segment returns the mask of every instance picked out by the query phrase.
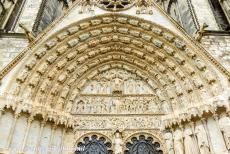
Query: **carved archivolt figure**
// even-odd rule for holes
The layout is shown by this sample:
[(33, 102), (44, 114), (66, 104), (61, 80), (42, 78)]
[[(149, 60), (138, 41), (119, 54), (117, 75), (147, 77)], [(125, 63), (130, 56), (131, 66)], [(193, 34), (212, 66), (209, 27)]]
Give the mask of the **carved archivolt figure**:
[(166, 113), (171, 113), (172, 111), (171, 103), (170, 105), (169, 102), (165, 101), (162, 103), (162, 110)]
[(174, 146), (175, 154), (184, 154), (183, 139), (183, 135), (181, 130), (180, 129), (176, 129), (173, 135), (174, 141)]
[(225, 142), (226, 145), (228, 150), (230, 150), (230, 118), (225, 116), (223, 115), (225, 114), (222, 114), (219, 120), (219, 125), (220, 129), (223, 134)]
[(123, 150), (123, 145), (122, 136), (121, 132), (117, 130), (114, 135), (115, 136), (114, 141), (114, 154), (122, 154)]
[(185, 154), (199, 154), (199, 149), (197, 144), (193, 136), (193, 133), (191, 128), (188, 127), (190, 126), (187, 126), (184, 131), (184, 139), (185, 137), (184, 142), (185, 150)]
[(200, 121), (195, 127), (195, 133), (197, 137), (198, 141), (198, 144), (200, 151), (201, 154), (211, 154), (210, 152), (208, 139), (206, 133), (205, 129), (202, 123)]

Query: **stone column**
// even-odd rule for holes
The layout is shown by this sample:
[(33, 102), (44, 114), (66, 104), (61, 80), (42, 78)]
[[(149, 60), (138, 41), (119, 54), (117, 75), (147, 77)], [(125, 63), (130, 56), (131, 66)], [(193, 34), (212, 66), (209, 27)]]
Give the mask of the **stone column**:
[(60, 150), (59, 154), (65, 153), (64, 152), (63, 148), (64, 150), (65, 146), (64, 148), (64, 138), (66, 134), (66, 132), (68, 128), (64, 127), (62, 131), (62, 135), (61, 139), (63, 139), (61, 141)]
[(225, 150), (227, 153), (227, 146), (225, 142), (224, 136), (220, 128), (219, 123), (219, 118), (217, 114), (214, 114), (214, 119), (218, 128), (219, 132), (221, 132), (222, 136), (222, 140), (224, 141), (226, 149)]
[(27, 126), (23, 141), (22, 148), (21, 149), (21, 153), (23, 153), (25, 148), (28, 136), (31, 126), (32, 122), (34, 119), (34, 117), (32, 116), (30, 116), (27, 121)]
[(174, 150), (175, 154), (184, 154), (183, 138), (183, 133), (180, 128), (175, 128), (177, 129), (173, 132), (174, 146)]
[(41, 142), (43, 130), (46, 124), (46, 120), (43, 120), (41, 123), (39, 134), (38, 141), (36, 147), (36, 154), (40, 153), (39, 152), (39, 148), (41, 151), (42, 149), (40, 149), (40, 144)]
[(222, 135), (224, 139), (225, 144), (227, 149), (230, 150), (230, 119), (227, 115), (226, 113), (223, 113), (219, 116), (218, 121), (218, 125)]
[(18, 119), (20, 115), (18, 112), (17, 114), (15, 114), (14, 120), (10, 129), (10, 132), (8, 137), (7, 140), (6, 148), (9, 149), (10, 147), (10, 145), (12, 141), (13, 136), (15, 129), (16, 124)]
[(48, 146), (51, 150), (47, 153), (52, 154), (53, 153), (52, 149), (53, 151), (52, 146), (52, 141), (53, 143), (54, 136), (57, 126), (58, 125), (54, 124), (51, 131), (51, 135), (49, 143), (49, 146)]
[(198, 146), (198, 141), (196, 136), (195, 133), (195, 122), (190, 122), (190, 127), (191, 127), (194, 138), (195, 141)]
[(222, 154), (228, 153), (227, 150), (224, 140), (223, 136), (220, 129), (218, 122), (217, 124), (218, 120), (218, 117), (215, 113), (212, 119), (211, 116), (208, 120), (207, 127), (208, 125), (209, 133), (210, 137), (214, 152), (215, 153), (224, 153)]
[[(168, 149), (168, 154), (174, 154), (174, 149), (173, 136), (172, 131), (168, 131), (170, 132), (166, 132), (164, 135), (164, 138), (166, 143), (167, 151)], [(172, 128), (169, 129), (172, 130)]]
[(203, 126), (204, 124), (204, 128), (206, 132), (207, 137), (209, 144), (209, 146), (211, 154), (215, 154), (213, 148), (211, 141), (211, 140), (208, 128), (207, 127), (207, 122), (205, 118), (203, 118), (201, 119)]

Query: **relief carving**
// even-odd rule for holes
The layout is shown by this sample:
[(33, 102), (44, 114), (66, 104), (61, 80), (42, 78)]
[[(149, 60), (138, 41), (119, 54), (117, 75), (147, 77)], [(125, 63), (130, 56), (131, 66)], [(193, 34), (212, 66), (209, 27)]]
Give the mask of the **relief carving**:
[(75, 115), (84, 114), (141, 114), (145, 113), (146, 114), (162, 114), (162, 112), (160, 108), (156, 102), (156, 98), (151, 96), (146, 96), (144, 97), (140, 95), (141, 96), (129, 96), (125, 97), (101, 96), (92, 96), (88, 95), (86, 96), (80, 96), (76, 101), (72, 109), (72, 114), (77, 114)]
[(193, 135), (192, 129), (187, 126), (184, 131), (184, 137), (185, 153), (188, 154), (199, 154), (199, 149), (195, 139)]
[(23, 83), (26, 79), (30, 72), (26, 69), (24, 69), (19, 75), (17, 78), (17, 82), (18, 81), (21, 83)]
[(173, 134), (174, 142), (175, 154), (184, 154), (183, 138), (183, 134), (181, 130), (180, 129), (176, 129), (174, 133)]
[(206, 69), (206, 65), (205, 64), (202, 60), (198, 59), (195, 60), (196, 65), (199, 70), (204, 71)]
[(41, 78), (39, 74), (35, 74), (32, 78), (29, 83), (30, 86), (35, 87), (38, 83), (40, 79)]
[(228, 150), (230, 150), (230, 118), (223, 114), (223, 116), (222, 114), (219, 120), (219, 126), (224, 138), (225, 142), (226, 145)]
[(206, 131), (203, 124), (201, 123), (197, 123), (197, 125), (195, 127), (195, 133), (197, 137), (198, 141), (198, 144), (200, 151), (201, 154), (211, 154), (210, 152), (208, 139), (206, 133)]
[(164, 138), (165, 140), (168, 152), (168, 154), (174, 154), (174, 149), (173, 140), (173, 136), (171, 132), (168, 132), (164, 134)]
[(124, 145), (122, 137), (122, 133), (118, 131), (116, 131), (114, 135), (114, 151), (115, 149), (114, 154), (122, 154), (123, 152), (123, 145)]
[(151, 94), (152, 92), (150, 85), (142, 81), (141, 77), (136, 74), (120, 69), (111, 69), (111, 70), (103, 72), (97, 76), (93, 77), (88, 83), (87, 85), (82, 91), (83, 94), (113, 94), (113, 92), (117, 93), (116, 92), (124, 94)]
[(30, 70), (36, 65), (37, 61), (37, 59), (36, 58), (32, 58), (26, 65), (26, 67)]
[(139, 117), (131, 117), (127, 116), (123, 117), (124, 116), (118, 117), (110, 117), (112, 116), (106, 117), (102, 116), (98, 117), (93, 116), (89, 117), (85, 117), (79, 116), (81, 117), (76, 117), (75, 128), (79, 130), (92, 130), (111, 129), (115, 130), (126, 129), (144, 129), (142, 128), (151, 129), (158, 129), (162, 127), (162, 124), (160, 118), (151, 116)]

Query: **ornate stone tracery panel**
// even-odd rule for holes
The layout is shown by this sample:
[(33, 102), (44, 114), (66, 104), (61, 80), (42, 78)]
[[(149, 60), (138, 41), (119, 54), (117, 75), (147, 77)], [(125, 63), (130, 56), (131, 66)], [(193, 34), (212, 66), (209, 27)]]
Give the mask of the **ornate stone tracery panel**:
[(139, 135), (138, 135), (131, 137), (130, 141), (126, 143), (126, 147), (125, 154), (163, 154), (163, 151), (161, 150), (161, 146), (159, 142), (154, 140), (156, 139), (150, 136), (146, 136), (142, 134)]
[(134, 5), (134, 0), (99, 0), (98, 6), (103, 9), (110, 11), (120, 11), (128, 9)]
[(111, 149), (112, 144), (110, 143), (112, 142), (108, 141), (107, 140), (105, 137), (101, 136), (101, 137), (97, 135), (92, 135), (90, 136), (85, 136), (82, 140), (84, 141), (79, 142), (77, 145), (77, 151), (76, 149), (75, 154), (111, 154), (114, 152)]

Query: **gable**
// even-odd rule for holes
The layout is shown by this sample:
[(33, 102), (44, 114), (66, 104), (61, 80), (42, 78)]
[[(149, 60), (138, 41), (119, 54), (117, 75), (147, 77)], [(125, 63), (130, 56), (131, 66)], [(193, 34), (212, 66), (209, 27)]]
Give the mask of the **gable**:
[(35, 107), (41, 105), (47, 109), (51, 108), (55, 110), (69, 113), (79, 97), (79, 95), (95, 76), (99, 75), (105, 71), (113, 69), (120, 69), (124, 71), (134, 72), (141, 78), (142, 82), (151, 87), (151, 92), (156, 98), (154, 102), (158, 104), (160, 109), (168, 114), (173, 114), (187, 111), (188, 108), (205, 104), (212, 102), (212, 98), (220, 95), (227, 89), (227, 78), (218, 69), (217, 65), (213, 64), (211, 60), (205, 56), (204, 51), (198, 50), (190, 40), (183, 40), (179, 36), (159, 25), (136, 17), (120, 14), (105, 14), (75, 23), (65, 28), (61, 31), (52, 36), (49, 40), (42, 44), (37, 45), (28, 52), (26, 56), (17, 67), (10, 79), (8, 78), (9, 83), (4, 90), (24, 100), (31, 100), (23, 103), (28, 103)]

